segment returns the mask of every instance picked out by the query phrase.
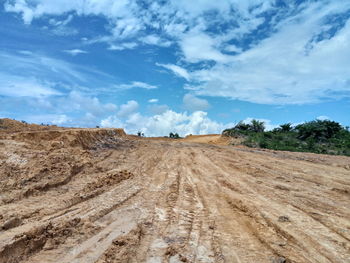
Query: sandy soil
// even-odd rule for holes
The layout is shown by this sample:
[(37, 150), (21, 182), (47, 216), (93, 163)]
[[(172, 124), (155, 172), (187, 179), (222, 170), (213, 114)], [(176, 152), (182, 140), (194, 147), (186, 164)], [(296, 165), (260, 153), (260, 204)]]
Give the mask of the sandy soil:
[(63, 130), (8, 132), (0, 133), (0, 262), (60, 263), (99, 262), (228, 262), (236, 263), (269, 262), (279, 263), (288, 262), (350, 262), (350, 158), (312, 154), (269, 151), (222, 145), (205, 144), (206, 140), (223, 140), (217, 137), (206, 139), (198, 137), (181, 140), (155, 140), (141, 139), (125, 135), (121, 129), (67, 129)]

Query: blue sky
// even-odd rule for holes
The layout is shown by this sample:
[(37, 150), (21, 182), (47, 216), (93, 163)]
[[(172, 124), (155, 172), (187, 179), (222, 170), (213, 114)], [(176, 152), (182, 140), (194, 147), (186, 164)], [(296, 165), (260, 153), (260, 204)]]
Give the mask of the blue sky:
[(350, 126), (350, 1), (336, 0), (303, 1), (259, 0), (199, 0), (195, 1), (181, 0), (165, 1), (115, 0), (0, 0), (0, 117), (8, 117), (30, 122), (85, 127), (124, 127), (129, 134), (142, 131), (149, 136), (165, 135), (175, 131), (183, 135), (194, 134), (217, 133), (239, 121), (254, 118), (264, 120), (268, 129), (285, 122), (297, 123), (318, 118), (328, 118)]

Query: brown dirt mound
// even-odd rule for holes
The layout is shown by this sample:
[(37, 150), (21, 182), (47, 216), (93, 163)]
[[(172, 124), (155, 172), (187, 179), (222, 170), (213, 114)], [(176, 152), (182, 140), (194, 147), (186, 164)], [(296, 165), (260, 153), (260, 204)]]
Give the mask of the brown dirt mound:
[(52, 129), (56, 129), (59, 128), (55, 125), (48, 125), (50, 126), (43, 125), (31, 124), (24, 122), (22, 122), (6, 118), (2, 118), (4, 119), (0, 119), (0, 132), (7, 132), (26, 131), (46, 130)]
[(9, 132), (2, 134), (2, 137), (13, 140), (33, 143), (37, 143), (38, 145), (49, 144), (53, 148), (75, 147), (77, 146), (81, 147), (85, 149), (96, 147), (106, 147), (111, 146), (121, 139), (121, 138), (127, 136), (123, 129), (63, 129), (61, 130), (52, 130), (30, 131), (25, 131), (17, 132), (13, 133)]

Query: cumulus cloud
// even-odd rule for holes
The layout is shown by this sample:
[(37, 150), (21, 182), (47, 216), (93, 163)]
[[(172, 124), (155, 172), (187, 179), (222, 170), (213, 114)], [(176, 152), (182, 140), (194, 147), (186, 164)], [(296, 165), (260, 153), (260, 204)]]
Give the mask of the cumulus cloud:
[(185, 94), (185, 95), (183, 98), (183, 107), (188, 110), (193, 111), (195, 111), (206, 110), (210, 108), (210, 105), (208, 101), (204, 99), (201, 99), (191, 94)]
[(118, 112), (118, 116), (121, 117), (127, 117), (133, 113), (135, 113), (137, 110), (139, 106), (139, 105), (136, 101), (132, 100), (130, 101), (127, 102), (127, 103), (120, 106), (120, 110)]
[(100, 125), (101, 127), (108, 128), (124, 128), (124, 125), (122, 121), (120, 120), (115, 116), (110, 116), (106, 118), (101, 120)]
[(67, 109), (73, 110), (84, 111), (88, 112), (96, 116), (100, 116), (107, 112), (113, 112), (117, 111), (117, 107), (115, 104), (111, 103), (103, 103), (96, 97), (91, 97), (78, 91), (73, 91), (71, 92), (70, 92), (66, 100), (66, 104), (68, 101)]
[(167, 135), (171, 132), (176, 132), (183, 136), (190, 134), (198, 134), (221, 133), (223, 129), (234, 126), (232, 123), (224, 124), (213, 121), (208, 117), (206, 112), (198, 111), (189, 114), (185, 112), (181, 113), (178, 113), (171, 110), (167, 110), (161, 114), (158, 114), (150, 117), (144, 116), (139, 113), (132, 113), (124, 122), (116, 116), (111, 116), (101, 121), (101, 127), (123, 127), (128, 133), (135, 134), (139, 131), (144, 132), (146, 136), (163, 136)]
[(156, 115), (161, 114), (168, 110), (170, 108), (166, 105), (150, 105), (148, 108), (151, 113)]
[[(112, 103), (102, 101), (98, 98), (82, 92), (74, 90), (67, 94), (61, 94), (53, 96), (37, 96), (39, 97), (29, 96), (6, 97), (0, 96), (0, 105), (4, 105), (4, 109), (10, 109), (10, 112), (6, 115), (15, 114), (19, 118), (30, 122), (41, 123), (47, 123), (66, 126), (83, 127), (94, 127), (99, 124), (101, 120), (111, 115), (116, 115), (118, 111), (118, 106)], [(13, 110), (15, 107), (16, 111)]]

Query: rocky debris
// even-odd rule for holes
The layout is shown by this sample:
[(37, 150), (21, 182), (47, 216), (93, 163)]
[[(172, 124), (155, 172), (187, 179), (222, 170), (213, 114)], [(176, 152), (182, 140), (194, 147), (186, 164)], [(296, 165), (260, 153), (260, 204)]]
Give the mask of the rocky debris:
[(22, 220), (20, 218), (16, 217), (13, 217), (8, 220), (6, 221), (5, 222), (2, 227), (3, 230), (7, 230), (18, 226), (22, 223)]
[(281, 222), (290, 222), (290, 220), (288, 216), (279, 216), (278, 221)]
[(274, 259), (273, 258), (272, 263), (288, 263), (287, 259), (283, 257), (278, 257)]

